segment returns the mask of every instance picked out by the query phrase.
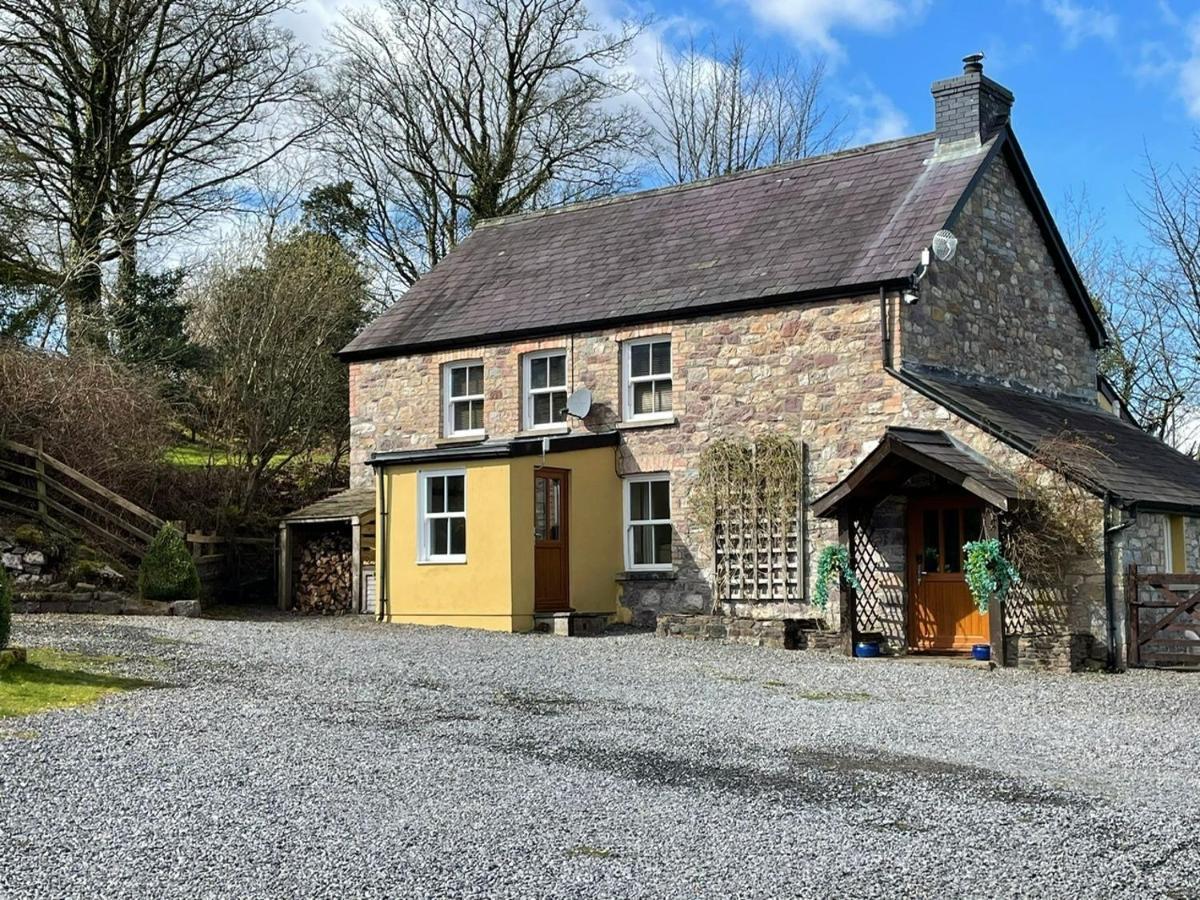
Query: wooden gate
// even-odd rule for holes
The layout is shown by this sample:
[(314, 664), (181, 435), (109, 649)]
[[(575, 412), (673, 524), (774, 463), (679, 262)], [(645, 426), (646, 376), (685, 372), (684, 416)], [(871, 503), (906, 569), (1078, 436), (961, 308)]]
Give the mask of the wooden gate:
[(1131, 565), (1127, 573), (1126, 581), (1128, 665), (1132, 667), (1200, 668), (1200, 574), (1141, 573), (1136, 565)]

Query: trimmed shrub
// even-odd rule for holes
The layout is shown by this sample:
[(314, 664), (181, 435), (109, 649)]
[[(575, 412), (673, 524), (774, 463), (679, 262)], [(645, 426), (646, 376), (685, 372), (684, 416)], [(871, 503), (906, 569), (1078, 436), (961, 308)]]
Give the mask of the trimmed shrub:
[(0, 567), (0, 649), (7, 647), (11, 628), (12, 598), (11, 587), (7, 574), (4, 569)]
[(164, 601), (191, 600), (198, 598), (200, 591), (200, 583), (196, 567), (183, 537), (178, 530), (168, 524), (163, 526), (152, 542), (139, 568), (138, 575), (138, 585), (141, 596), (146, 599)]

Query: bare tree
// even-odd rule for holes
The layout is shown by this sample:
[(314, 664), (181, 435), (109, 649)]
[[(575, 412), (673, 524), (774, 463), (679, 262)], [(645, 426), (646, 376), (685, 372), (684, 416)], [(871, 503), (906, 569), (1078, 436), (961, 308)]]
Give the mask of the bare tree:
[(655, 75), (649, 87), (648, 103), (655, 135), (653, 157), (662, 176), (670, 182), (682, 183), (798, 159), (838, 148), (842, 118), (831, 116), (822, 96), (825, 72), (823, 60), (808, 64), (796, 56), (780, 56), (764, 63), (750, 58), (746, 45), (737, 38), (724, 47), (715, 40), (705, 49), (692, 41), (678, 57), (660, 44)]
[(1068, 195), (1060, 216), (1068, 244), (1093, 301), (1105, 320), (1113, 344), (1100, 357), (1101, 370), (1117, 390), (1127, 408), (1145, 429), (1191, 453), (1200, 437), (1200, 169), (1162, 168), (1148, 158), (1142, 178), (1144, 191), (1136, 203), (1145, 239), (1134, 248), (1104, 240), (1102, 217), (1091, 208), (1086, 193)]
[(243, 235), (215, 257), (193, 296), (193, 336), (211, 357), (202, 411), (207, 436), (222, 442), (244, 476), (239, 501), (243, 510), (253, 508), (263, 482), (297, 456), (321, 447), (334, 449), (335, 463), (345, 451), (349, 439), (347, 368), (333, 355), (361, 326), (367, 299), (365, 277), (356, 261), (334, 237), (297, 229), (268, 242), (265, 234)]
[(105, 265), (118, 260), (119, 280), (127, 284), (135, 274), (138, 239), (189, 227), (197, 218), (227, 203), (229, 186), (289, 144), (295, 135), (278, 140), (268, 122), (304, 88), (303, 66), (295, 41), (272, 23), (275, 15), (293, 4), (287, 0), (0, 0), (0, 143), (9, 147), (8, 162), (0, 176), (0, 203), (12, 204), (23, 194), (38, 219), (25, 246), (0, 247), (0, 263), (26, 281), (63, 290), (72, 338), (103, 345), (102, 306)]
[(616, 34), (605, 33), (589, 17), (582, 0), (385, 0), (383, 14), (362, 13), (350, 16), (334, 36), (335, 70), (322, 95), (321, 113), (327, 124), (325, 146), (343, 177), (350, 178), (365, 198), (369, 217), (367, 248), (405, 285), (411, 284), (461, 239), (476, 222), (538, 206), (614, 193), (632, 182), (632, 158), (645, 134), (638, 114), (617, 99), (631, 84), (620, 72), (639, 27), (627, 24)]

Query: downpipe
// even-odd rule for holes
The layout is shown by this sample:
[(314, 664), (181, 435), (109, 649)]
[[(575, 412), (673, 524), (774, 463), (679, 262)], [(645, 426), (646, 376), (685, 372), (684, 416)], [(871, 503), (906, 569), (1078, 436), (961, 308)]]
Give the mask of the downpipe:
[(1105, 597), (1107, 624), (1107, 646), (1106, 663), (1109, 671), (1117, 671), (1119, 667), (1119, 638), (1117, 626), (1116, 570), (1115, 545), (1116, 536), (1134, 523), (1134, 518), (1126, 519), (1114, 525), (1109, 524), (1114, 508), (1110, 494), (1106, 493), (1104, 497), (1104, 561)]

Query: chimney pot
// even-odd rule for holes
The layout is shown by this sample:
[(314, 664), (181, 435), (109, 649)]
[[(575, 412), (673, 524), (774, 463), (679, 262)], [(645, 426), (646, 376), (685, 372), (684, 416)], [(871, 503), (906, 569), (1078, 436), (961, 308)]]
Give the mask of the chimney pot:
[(983, 66), (984, 52), (977, 52), (966, 56), (962, 59), (964, 66), (963, 68), (964, 74), (979, 73), (983, 73)]

